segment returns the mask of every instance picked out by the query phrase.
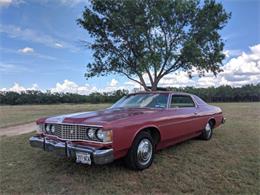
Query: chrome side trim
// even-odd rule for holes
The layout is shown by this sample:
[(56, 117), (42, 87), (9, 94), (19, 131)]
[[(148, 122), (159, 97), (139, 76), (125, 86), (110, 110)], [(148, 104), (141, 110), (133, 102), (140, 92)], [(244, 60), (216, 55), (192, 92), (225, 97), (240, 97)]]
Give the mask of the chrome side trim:
[(194, 103), (196, 108), (200, 107), (199, 106), (196, 100), (193, 95), (190, 95), (190, 96), (192, 99)]
[(168, 110), (170, 108), (172, 96), (172, 93), (169, 93), (168, 95), (167, 108)]

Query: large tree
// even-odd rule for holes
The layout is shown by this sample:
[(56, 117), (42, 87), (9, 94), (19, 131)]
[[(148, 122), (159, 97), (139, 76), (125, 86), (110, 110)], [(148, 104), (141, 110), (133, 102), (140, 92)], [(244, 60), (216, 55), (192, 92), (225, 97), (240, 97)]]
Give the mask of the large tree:
[(77, 20), (78, 24), (89, 32), (93, 41), (85, 44), (93, 50), (94, 62), (87, 64), (86, 78), (114, 73), (121, 74), (143, 86), (146, 91), (148, 88), (143, 75), (148, 75), (152, 90), (156, 90), (158, 83), (164, 76), (180, 69), (190, 74), (191, 69), (197, 69), (201, 75), (209, 71), (214, 73), (215, 75), (221, 71), (222, 60), (224, 59), (223, 51), (224, 43), (220, 36), (219, 32), (225, 25), (230, 17), (230, 14), (225, 11), (221, 3), (218, 3), (213, 0), (206, 0), (202, 3), (197, 0), (91, 0), (83, 12), (82, 18)]

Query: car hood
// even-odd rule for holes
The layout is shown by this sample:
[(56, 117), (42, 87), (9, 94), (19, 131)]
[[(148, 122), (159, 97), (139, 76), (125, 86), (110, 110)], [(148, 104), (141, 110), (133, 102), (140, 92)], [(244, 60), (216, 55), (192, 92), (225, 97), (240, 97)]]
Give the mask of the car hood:
[(66, 123), (79, 124), (98, 125), (102, 125), (115, 121), (122, 119), (127, 119), (134, 116), (146, 114), (151, 114), (159, 111), (160, 109), (139, 108), (109, 108), (103, 110), (87, 112), (74, 113), (70, 114), (55, 116), (46, 118), (41, 122), (50, 123)]

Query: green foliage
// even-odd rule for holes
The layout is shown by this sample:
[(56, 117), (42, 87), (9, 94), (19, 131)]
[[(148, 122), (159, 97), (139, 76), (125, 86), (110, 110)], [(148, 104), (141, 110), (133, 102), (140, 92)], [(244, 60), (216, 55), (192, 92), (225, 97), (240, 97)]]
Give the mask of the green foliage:
[[(0, 92), (0, 104), (5, 105), (11, 105), (34, 104), (46, 104), (69, 103), (114, 103), (122, 97), (128, 94), (128, 90), (119, 90), (112, 92), (106, 92), (102, 93), (96, 92), (92, 93), (89, 95), (83, 95), (67, 93), (52, 93), (48, 92), (44, 93), (39, 91), (26, 91), (21, 93), (13, 92)], [(260, 83), (256, 85), (247, 85), (237, 88), (233, 88), (230, 86), (221, 86), (216, 88), (212, 87), (206, 88), (195, 88), (191, 87), (179, 88), (169, 88), (169, 90), (181, 92), (185, 92), (197, 95), (203, 99), (208, 102), (241, 102), (260, 101)]]
[(206, 101), (207, 102), (253, 102), (260, 101), (260, 83), (256, 85), (245, 85), (241, 87), (233, 88), (230, 86), (222, 86), (215, 88), (216, 87), (202, 88), (195, 88), (191, 87), (179, 88), (170, 88), (170, 90), (189, 93), (194, 94), (200, 97)]
[(90, 0), (90, 6), (86, 7), (81, 18), (77, 20), (78, 24), (82, 27), (87, 30), (93, 39), (93, 43), (86, 43), (87, 46), (93, 50), (94, 62), (87, 64), (86, 78), (114, 73), (121, 74), (132, 80), (137, 82), (147, 90), (147, 86), (142, 75), (147, 74), (153, 91), (155, 90), (160, 80), (166, 75), (177, 70), (181, 69), (188, 72), (194, 67), (203, 75), (205, 71), (210, 71), (216, 74), (221, 71), (221, 65), (224, 58), (223, 51), (224, 44), (219, 32), (225, 25), (230, 17), (230, 14), (225, 11), (221, 3), (218, 3), (213, 0), (205, 0), (202, 4), (197, 0), (191, 0), (187, 1), (179, 0)]
[(0, 104), (5, 105), (11, 105), (32, 104), (47, 104), (68, 103), (110, 103), (114, 102), (118, 100), (125, 95), (128, 94), (128, 90), (117, 90), (117, 91), (106, 93), (100, 93), (96, 92), (89, 95), (83, 95), (68, 93), (52, 93), (48, 92), (44, 93), (40, 91), (25, 91), (20, 93), (8, 91), (6, 92), (0, 92)]

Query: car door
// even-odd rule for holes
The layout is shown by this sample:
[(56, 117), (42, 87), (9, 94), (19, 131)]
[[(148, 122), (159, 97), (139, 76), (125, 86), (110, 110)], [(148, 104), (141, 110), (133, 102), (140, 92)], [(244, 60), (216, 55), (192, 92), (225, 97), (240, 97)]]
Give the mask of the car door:
[(196, 121), (198, 113), (197, 106), (192, 97), (189, 95), (172, 94), (172, 95), (169, 106), (168, 113), (171, 117), (171, 121), (172, 122), (168, 123), (167, 133), (169, 137), (169, 138), (173, 139), (180, 138), (191, 135), (192, 134), (199, 130), (199, 125), (196, 124)]

